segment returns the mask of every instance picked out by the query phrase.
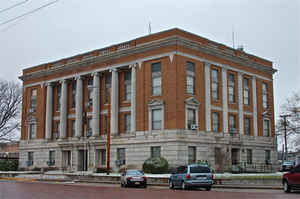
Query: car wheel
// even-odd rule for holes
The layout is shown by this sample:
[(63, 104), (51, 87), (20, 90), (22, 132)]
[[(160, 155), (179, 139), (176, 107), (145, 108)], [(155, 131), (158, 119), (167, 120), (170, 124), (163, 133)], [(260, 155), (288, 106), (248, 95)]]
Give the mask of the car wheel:
[(170, 179), (169, 181), (169, 189), (174, 189), (174, 185), (172, 181)]
[(187, 188), (186, 183), (183, 181), (181, 185), (182, 190), (186, 190)]
[(287, 181), (285, 181), (283, 182), (284, 188), (284, 192), (289, 193), (291, 190), (290, 186), (289, 186)]
[(206, 191), (210, 191), (211, 190), (211, 186), (207, 187), (206, 186)]

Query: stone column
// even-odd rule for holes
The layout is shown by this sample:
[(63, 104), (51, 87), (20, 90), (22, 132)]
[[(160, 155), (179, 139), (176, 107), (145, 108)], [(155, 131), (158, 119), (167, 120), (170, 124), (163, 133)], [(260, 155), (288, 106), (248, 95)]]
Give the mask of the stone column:
[(112, 74), (111, 91), (111, 112), (110, 125), (111, 135), (114, 135), (118, 133), (118, 97), (118, 73), (116, 69), (113, 69), (111, 70)]
[(222, 69), (222, 85), (223, 101), (223, 131), (224, 133), (228, 133), (228, 94), (227, 77), (227, 69), (223, 68)]
[(82, 135), (82, 126), (83, 108), (83, 84), (82, 79), (79, 75), (77, 78), (76, 76), (76, 95), (75, 114), (76, 112), (75, 125), (76, 129), (75, 130), (75, 136), (77, 137), (81, 137)]
[(254, 136), (258, 136), (257, 123), (257, 102), (256, 87), (256, 78), (257, 77), (253, 76), (252, 81), (252, 89), (253, 105), (253, 124)]
[(99, 127), (100, 109), (100, 88), (99, 73), (93, 73), (93, 106), (92, 125), (93, 123), (92, 130), (92, 136), (95, 137), (99, 135)]
[(68, 91), (67, 86), (67, 82), (66, 80), (62, 80), (61, 83), (61, 94), (60, 105), (61, 103), (60, 110), (60, 134), (59, 138), (66, 138), (67, 122), (67, 95)]
[(53, 103), (53, 87), (50, 82), (46, 84), (47, 88), (47, 92), (46, 107), (46, 118), (45, 129), (46, 133), (45, 138), (47, 139), (51, 139), (52, 125), (52, 119)]
[(205, 105), (206, 119), (205, 117), (206, 125), (206, 131), (211, 131), (211, 100), (210, 83), (210, 65), (209, 63), (205, 63)]
[(134, 65), (131, 65), (131, 96), (131, 126), (131, 132), (135, 132), (136, 130), (136, 64), (132, 64)]
[(244, 115), (243, 110), (243, 82), (242, 75), (239, 71), (238, 74), (238, 100), (239, 122), (239, 134), (242, 135), (244, 131), (244, 120), (243, 113)]

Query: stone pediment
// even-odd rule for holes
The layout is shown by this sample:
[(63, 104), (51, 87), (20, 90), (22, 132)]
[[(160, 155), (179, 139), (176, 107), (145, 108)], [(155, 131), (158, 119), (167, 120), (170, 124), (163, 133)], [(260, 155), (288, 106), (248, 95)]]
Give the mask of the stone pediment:
[(161, 106), (165, 103), (161, 100), (159, 99), (153, 99), (148, 102), (148, 106), (152, 107), (153, 106)]
[(185, 104), (193, 106), (199, 106), (200, 104), (200, 102), (196, 99), (193, 97), (191, 97), (185, 100)]
[(266, 111), (262, 113), (263, 117), (266, 118), (271, 118), (272, 116), (270, 112), (268, 111)]

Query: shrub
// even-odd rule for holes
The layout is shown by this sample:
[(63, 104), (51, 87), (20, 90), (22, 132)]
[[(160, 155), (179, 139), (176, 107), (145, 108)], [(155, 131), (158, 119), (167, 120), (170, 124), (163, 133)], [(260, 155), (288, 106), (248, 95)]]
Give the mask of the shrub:
[(150, 158), (145, 161), (143, 165), (143, 170), (145, 173), (149, 173), (158, 174), (167, 173), (168, 171), (168, 162), (165, 158), (161, 157), (156, 157), (154, 158)]
[(17, 171), (18, 169), (18, 160), (0, 160), (0, 171)]

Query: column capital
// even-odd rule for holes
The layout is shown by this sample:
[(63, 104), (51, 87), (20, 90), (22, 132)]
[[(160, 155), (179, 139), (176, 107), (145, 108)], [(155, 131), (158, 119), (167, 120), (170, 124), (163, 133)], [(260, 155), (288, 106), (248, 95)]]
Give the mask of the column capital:
[(227, 68), (223, 67), (222, 66), (222, 71), (225, 72), (229, 71), (228, 70)]
[(75, 76), (74, 78), (75, 80), (79, 80), (82, 79), (82, 76)]
[(48, 87), (53, 86), (53, 82), (45, 82), (44, 84), (46, 87), (50, 86)]
[(61, 79), (63, 80), (59, 80), (59, 84), (60, 82), (62, 84), (67, 82), (67, 80), (65, 79)]
[(136, 68), (137, 64), (138, 63), (132, 63), (134, 64), (130, 64), (129, 67), (130, 68)]
[(207, 61), (205, 61), (204, 64), (205, 66), (210, 67), (211, 65), (211, 63)]
[(92, 78), (93, 77), (96, 76), (100, 76), (102, 75), (98, 72), (95, 72), (91, 73)]
[(117, 72), (117, 68), (111, 68), (110, 67), (109, 72)]

